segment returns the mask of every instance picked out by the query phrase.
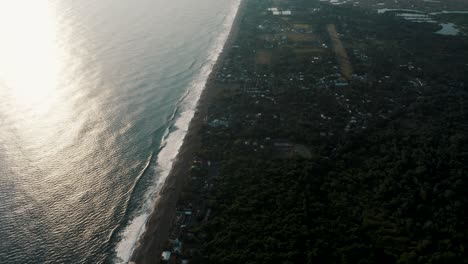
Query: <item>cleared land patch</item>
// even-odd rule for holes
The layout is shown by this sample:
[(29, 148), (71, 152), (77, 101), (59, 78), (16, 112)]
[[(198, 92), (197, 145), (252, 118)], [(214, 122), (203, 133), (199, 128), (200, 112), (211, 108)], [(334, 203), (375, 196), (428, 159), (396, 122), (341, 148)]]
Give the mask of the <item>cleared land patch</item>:
[(303, 30), (307, 31), (310, 30), (311, 26), (309, 24), (305, 24), (297, 23), (299, 24), (294, 24), (294, 28), (297, 30)]
[(255, 59), (256, 64), (261, 64), (266, 65), (271, 64), (272, 56), (271, 52), (266, 50), (260, 50), (256, 52)]
[(288, 38), (289, 39), (295, 42), (302, 42), (313, 41), (317, 39), (314, 35), (310, 34), (298, 33), (294, 32), (290, 32), (286, 34)]
[(327, 30), (331, 39), (334, 51), (341, 70), (343, 76), (348, 79), (351, 77), (353, 71), (350, 62), (349, 58), (345, 49), (339, 37), (334, 24), (330, 24), (328, 25), (327, 26)]

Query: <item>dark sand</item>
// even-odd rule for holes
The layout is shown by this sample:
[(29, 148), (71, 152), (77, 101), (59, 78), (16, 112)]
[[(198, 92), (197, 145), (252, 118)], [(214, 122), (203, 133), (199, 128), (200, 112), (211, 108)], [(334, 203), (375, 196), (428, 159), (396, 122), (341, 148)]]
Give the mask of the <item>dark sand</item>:
[(217, 94), (215, 79), (215, 74), (217, 70), (223, 63), (223, 61), (236, 38), (245, 5), (246, 0), (242, 0), (228, 38), (220, 55), (208, 79), (198, 104), (196, 112), (191, 122), (183, 143), (175, 161), (172, 169), (166, 180), (164, 185), (158, 196), (153, 213), (150, 217), (146, 225), (146, 229), (134, 251), (130, 260), (130, 263), (144, 264), (149, 263), (159, 263), (163, 248), (168, 238), (169, 233), (176, 211), (176, 206), (180, 193), (187, 181), (194, 156), (198, 149), (200, 142), (200, 129), (204, 121), (207, 111), (209, 103)]

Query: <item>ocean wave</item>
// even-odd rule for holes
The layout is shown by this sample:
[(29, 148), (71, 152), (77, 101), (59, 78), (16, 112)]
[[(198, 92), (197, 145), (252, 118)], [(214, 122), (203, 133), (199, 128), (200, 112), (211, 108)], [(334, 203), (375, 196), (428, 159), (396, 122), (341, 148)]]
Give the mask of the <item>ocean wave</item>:
[(221, 24), (222, 29), (221, 32), (214, 42), (211, 48), (212, 52), (209, 54), (207, 62), (202, 65), (198, 74), (191, 83), (187, 91), (181, 98), (173, 114), (169, 119), (169, 125), (161, 141), (160, 148), (153, 170), (155, 181), (149, 191), (145, 194), (144, 199), (146, 201), (141, 210), (128, 224), (120, 234), (120, 240), (115, 249), (115, 263), (127, 263), (133, 251), (145, 229), (146, 223), (153, 211), (154, 205), (157, 201), (158, 194), (164, 184), (182, 145), (190, 123), (195, 113), (197, 105), (208, 78), (228, 38), (233, 23), (238, 11), (241, 0), (237, 0), (233, 2), (230, 14), (225, 16)]
[[(139, 174), (138, 174), (137, 178), (132, 187), (128, 192), (129, 193), (129, 197), (132, 197), (134, 192), (143, 175), (147, 172), (150, 167), (152, 158), (153, 158), (154, 153), (152, 152), (147, 159), (143, 168)], [(120, 225), (116, 225), (111, 231), (108, 237), (107, 242), (107, 243), (111, 243), (115, 238), (118, 234), (121, 227)], [(125, 208), (124, 216), (128, 216), (129, 212), (129, 208), (128, 204), (130, 203), (130, 199), (128, 199)]]

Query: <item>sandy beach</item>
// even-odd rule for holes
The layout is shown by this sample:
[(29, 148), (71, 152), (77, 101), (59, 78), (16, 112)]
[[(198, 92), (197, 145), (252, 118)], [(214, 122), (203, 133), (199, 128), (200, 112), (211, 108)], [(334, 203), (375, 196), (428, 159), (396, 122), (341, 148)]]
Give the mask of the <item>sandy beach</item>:
[(225, 43), (223, 50), (220, 54), (207, 81), (197, 106), (196, 112), (191, 122), (182, 146), (171, 171), (165, 183), (158, 196), (153, 213), (150, 217), (146, 225), (146, 229), (134, 251), (129, 263), (145, 264), (146, 263), (159, 263), (162, 249), (167, 240), (169, 233), (176, 211), (176, 206), (180, 193), (187, 181), (194, 156), (198, 149), (200, 142), (200, 130), (207, 112), (209, 102), (215, 98), (217, 93), (216, 89), (215, 74), (229, 51), (233, 42), (236, 38), (243, 15), (243, 10), (246, 0), (242, 0), (228, 38)]

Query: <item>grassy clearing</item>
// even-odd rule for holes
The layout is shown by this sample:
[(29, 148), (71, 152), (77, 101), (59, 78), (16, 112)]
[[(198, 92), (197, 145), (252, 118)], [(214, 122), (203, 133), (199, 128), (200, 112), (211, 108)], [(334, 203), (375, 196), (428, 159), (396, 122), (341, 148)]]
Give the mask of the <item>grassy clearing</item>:
[(341, 71), (343, 76), (348, 79), (351, 77), (353, 71), (350, 62), (349, 58), (345, 49), (339, 37), (334, 24), (329, 24), (331, 25), (327, 25), (327, 30), (329, 34), (337, 60), (340, 66)]
[(272, 59), (272, 55), (270, 51), (264, 50), (260, 50), (256, 52), (255, 59), (255, 63), (258, 64), (267, 65), (271, 64)]

